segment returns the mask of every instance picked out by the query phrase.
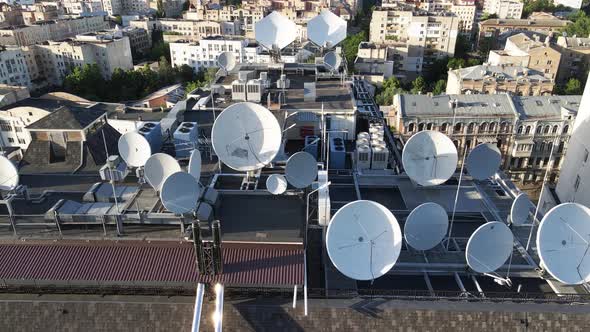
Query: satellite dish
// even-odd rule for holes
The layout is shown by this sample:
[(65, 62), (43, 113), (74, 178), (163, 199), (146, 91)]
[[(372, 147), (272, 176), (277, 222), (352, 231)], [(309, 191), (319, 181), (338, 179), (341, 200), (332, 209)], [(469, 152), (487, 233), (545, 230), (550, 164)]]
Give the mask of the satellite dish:
[(200, 151), (198, 149), (194, 149), (191, 153), (188, 166), (188, 173), (194, 177), (197, 181), (198, 182), (200, 181), (201, 169), (202, 163)]
[(164, 153), (156, 153), (150, 157), (145, 164), (145, 177), (148, 182), (156, 191), (160, 191), (163, 183), (167, 177), (177, 172), (181, 171), (181, 167), (175, 159), (169, 155)]
[(231, 71), (236, 65), (236, 60), (234, 54), (231, 52), (223, 52), (217, 57), (217, 62), (220, 68), (224, 69), (227, 73), (227, 71)]
[(504, 264), (511, 254), (513, 250), (513, 235), (506, 224), (496, 221), (492, 221), (480, 226), (471, 236), (468, 241), (466, 249), (466, 260), (470, 268), (479, 273), (489, 273), (498, 269)]
[(341, 56), (336, 53), (332, 51), (327, 53), (326, 53), (323, 58), (324, 63), (331, 71), (335, 71), (340, 67), (342, 60)]
[(458, 160), (456, 147), (450, 139), (445, 135), (439, 132), (433, 131), (421, 131), (410, 138), (405, 145), (402, 154), (402, 161), (405, 171), (412, 180), (423, 186), (431, 186), (440, 184), (445, 182), (452, 176), (456, 169)]
[(261, 45), (270, 50), (277, 49), (283, 49), (294, 41), (297, 37), (298, 28), (296, 24), (284, 16), (275, 11), (260, 20), (255, 25), (255, 38)]
[(335, 213), (330, 222), (327, 230), (326, 241), (327, 251), (331, 261), (340, 272), (349, 277), (356, 280), (372, 280), (385, 274), (394, 266), (400, 254), (402, 243), (402, 234), (398, 223), (394, 215), (384, 206), (375, 202), (366, 200), (358, 200), (346, 204)]
[(563, 203), (551, 209), (541, 221), (536, 240), (537, 250), (542, 263), (549, 274), (562, 283), (572, 285), (585, 283), (590, 281), (590, 209), (578, 203)]
[(248, 102), (240, 102), (227, 107), (217, 118), (212, 127), (212, 145), (219, 159), (230, 168), (239, 171), (251, 171), (262, 168), (273, 160), (280, 149), (282, 133), (278, 122), (272, 113), (261, 105)]
[(266, 183), (267, 190), (272, 194), (275, 195), (279, 195), (285, 192), (287, 188), (288, 184), (287, 181), (283, 175), (279, 174), (272, 174), (267, 178)]
[(144, 136), (138, 133), (134, 132), (128, 132), (121, 136), (118, 141), (118, 146), (119, 154), (127, 164), (132, 167), (140, 167), (144, 166), (146, 162), (151, 155), (151, 147), (149, 143)]
[(308, 21), (307, 26), (307, 33), (308, 39), (312, 41), (315, 44), (321, 47), (332, 47), (344, 40), (347, 36), (347, 22), (329, 10), (323, 9), (320, 14)]
[(310, 154), (303, 151), (301, 151), (294, 154), (287, 160), (285, 173), (287, 181), (296, 188), (304, 188), (312, 184), (317, 177), (318, 172), (316, 159)]
[(447, 234), (448, 226), (448, 215), (444, 208), (435, 203), (430, 202), (419, 205), (411, 212), (406, 219), (404, 226), (404, 237), (407, 243), (416, 250), (428, 250), (433, 248), (441, 242)]
[(18, 171), (14, 164), (10, 160), (4, 156), (0, 156), (0, 190), (9, 191), (15, 189), (19, 182), (19, 176)]
[(200, 187), (198, 181), (190, 174), (180, 171), (170, 175), (164, 180), (161, 189), (160, 196), (163, 206), (169, 211), (178, 214), (183, 214), (195, 211), (196, 209), (200, 193)]
[(467, 170), (472, 177), (478, 180), (484, 180), (495, 174), (500, 166), (501, 160), (501, 153), (495, 144), (487, 143), (477, 145), (469, 154), (466, 161), (466, 166)]
[(515, 199), (512, 204), (510, 212), (510, 220), (513, 225), (519, 226), (525, 224), (529, 219), (531, 209), (535, 208), (533, 204), (525, 193), (520, 193)]

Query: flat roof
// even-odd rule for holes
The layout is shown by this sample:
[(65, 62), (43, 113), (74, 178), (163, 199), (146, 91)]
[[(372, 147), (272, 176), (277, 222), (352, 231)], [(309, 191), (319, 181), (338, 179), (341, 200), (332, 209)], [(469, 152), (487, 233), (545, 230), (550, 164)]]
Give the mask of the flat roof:
[(82, 130), (91, 124), (102, 116), (106, 114), (106, 112), (101, 110), (68, 106), (63, 106), (26, 127), (29, 130)]

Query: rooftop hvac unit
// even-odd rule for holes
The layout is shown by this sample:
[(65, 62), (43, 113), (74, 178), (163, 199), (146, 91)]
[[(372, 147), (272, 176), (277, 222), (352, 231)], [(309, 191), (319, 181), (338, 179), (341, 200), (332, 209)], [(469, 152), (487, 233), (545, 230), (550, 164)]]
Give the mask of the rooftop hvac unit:
[(357, 136), (357, 139), (364, 138), (369, 139), (370, 137), (369, 133), (367, 132), (359, 132)]
[(370, 140), (366, 138), (358, 138), (356, 142), (356, 146), (363, 145), (370, 145)]
[(247, 81), (255, 78), (255, 72), (253, 71), (239, 71), (238, 74), (238, 79), (241, 81)]
[(176, 154), (176, 158), (189, 158), (192, 150), (198, 147), (198, 126), (196, 122), (182, 122), (175, 131), (173, 135)]
[(285, 74), (281, 74), (280, 78), (277, 81), (277, 88), (281, 89), (285, 88), (286, 89), (290, 88), (290, 80), (286, 78), (286, 76)]
[(268, 78), (268, 72), (261, 72), (259, 76), (259, 80), (260, 80), (265, 89), (270, 88), (270, 81)]
[(246, 89), (246, 81), (238, 80), (240, 81), (233, 81), (232, 84), (232, 100), (237, 101), (245, 101), (247, 100)]
[(315, 101), (316, 99), (316, 83), (314, 82), (305, 82), (304, 85), (303, 92), (304, 97), (304, 101)]
[(159, 122), (143, 122), (141, 127), (138, 129), (138, 133), (145, 137), (148, 142), (149, 142), (151, 149), (152, 154), (160, 151), (162, 144), (162, 137), (161, 126)]
[(125, 179), (129, 172), (126, 163), (119, 158), (119, 156), (108, 156), (107, 163), (100, 168), (99, 173), (103, 181), (121, 181)]
[[(318, 191), (318, 221), (319, 225), (326, 226), (328, 225), (331, 217), (331, 205), (329, 193), (329, 186), (326, 186)], [(318, 180), (317, 187), (327, 184), (328, 180), (328, 172), (324, 170), (325, 171), (318, 171)]]
[(304, 141), (304, 151), (311, 154), (317, 161), (318, 157), (319, 137), (317, 136), (305, 136)]
[(262, 82), (259, 80), (249, 80), (246, 86), (247, 92), (247, 96), (246, 96), (248, 101), (259, 103), (262, 101), (262, 96), (264, 92), (264, 88)]
[(372, 154), (371, 169), (377, 170), (378, 169), (387, 169), (389, 156), (389, 151), (385, 145), (384, 144), (382, 145), (376, 145), (372, 146)]
[(346, 155), (346, 151), (345, 147), (343, 143), (339, 143), (335, 140), (338, 138), (331, 138), (330, 143), (329, 168), (334, 169), (344, 169), (345, 167)]
[(363, 145), (357, 145), (355, 156), (357, 169), (361, 170), (364, 169), (371, 169), (372, 150), (369, 145), (365, 144), (361, 144)]

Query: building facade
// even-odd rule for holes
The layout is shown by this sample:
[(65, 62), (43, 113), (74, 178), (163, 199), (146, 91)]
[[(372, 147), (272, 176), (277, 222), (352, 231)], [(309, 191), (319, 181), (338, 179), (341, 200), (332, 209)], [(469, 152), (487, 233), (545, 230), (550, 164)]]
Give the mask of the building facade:
[(24, 86), (30, 89), (31, 87), (31, 79), (23, 52), (17, 47), (2, 47), (0, 50), (0, 84), (5, 84), (15, 86)]
[(238, 63), (259, 62), (268, 62), (263, 58), (256, 58), (258, 46), (255, 44), (251, 44), (246, 40), (242, 38), (238, 38), (230, 39), (218, 37), (207, 37), (195, 43), (170, 43), (171, 61), (173, 67), (179, 67), (185, 64), (191, 66), (196, 72), (204, 68), (217, 67), (217, 57), (223, 52), (233, 52)]
[(555, 84), (554, 80), (544, 76), (544, 73), (520, 66), (514, 65), (504, 65), (494, 66), (486, 64), (470, 67), (451, 70), (448, 73), (446, 94), (491, 94), (510, 93), (523, 96), (533, 96), (548, 95), (552, 94)]
[(555, 17), (544, 17), (521, 19), (489, 19), (478, 23), (479, 30), (478, 41), (478, 48), (487, 47), (495, 48), (500, 45), (509, 37), (515, 34), (522, 32), (536, 33), (545, 36), (549, 36), (559, 32), (572, 22), (566, 20), (562, 20)]
[(570, 37), (558, 36), (555, 47), (561, 54), (561, 59), (557, 79), (561, 83), (565, 83), (569, 78), (576, 77), (581, 73), (589, 72), (590, 64), (590, 38)]
[(500, 19), (520, 19), (522, 15), (524, 5), (522, 1), (516, 0), (484, 0), (483, 5), (483, 12), (489, 14), (495, 14)]

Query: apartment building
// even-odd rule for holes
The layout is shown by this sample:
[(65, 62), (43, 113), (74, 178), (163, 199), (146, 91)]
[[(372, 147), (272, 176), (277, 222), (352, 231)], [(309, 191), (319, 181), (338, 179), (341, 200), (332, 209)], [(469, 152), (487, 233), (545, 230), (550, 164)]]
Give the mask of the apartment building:
[(254, 38), (254, 28), (256, 23), (263, 18), (268, 11), (269, 6), (263, 6), (249, 7), (243, 6), (239, 8), (234, 6), (225, 6), (218, 8), (208, 8), (204, 6), (197, 6), (197, 8), (192, 9), (185, 13), (183, 17), (186, 19), (211, 21), (216, 22), (230, 22), (239, 21), (245, 36), (249, 38)]
[(106, 34), (111, 34), (116, 37), (121, 37), (125, 36), (129, 38), (130, 47), (133, 52), (141, 54), (144, 54), (150, 51), (152, 45), (152, 41), (151, 37), (145, 29), (130, 26), (126, 27), (121, 27), (117, 25), (114, 30), (109, 30)]
[(504, 43), (507, 38), (515, 34), (522, 32), (536, 33), (545, 36), (549, 36), (559, 32), (568, 25), (572, 21), (562, 20), (550, 15), (545, 15), (537, 17), (533, 16), (527, 19), (489, 19), (478, 23), (479, 28), (478, 47), (482, 47), (484, 44), (488, 44), (493, 49)]
[(394, 62), (394, 71), (410, 77), (415, 76), (420, 73), (436, 59), (453, 56), (457, 39), (459, 24), (459, 19), (454, 13), (430, 13), (410, 8), (400, 5), (396, 7), (379, 7), (375, 9), (370, 25), (370, 35), (369, 42), (386, 45), (389, 53)]
[(65, 11), (65, 14), (83, 16), (89, 16), (100, 15), (104, 14), (103, 5), (101, 0), (61, 0)]
[(97, 64), (104, 78), (108, 80), (115, 69), (120, 68), (124, 70), (133, 69), (133, 66), (129, 38), (125, 36), (114, 36), (108, 37), (104, 35), (91, 33), (83, 35), (78, 35), (75, 39), (58, 42), (51, 41), (44, 44), (35, 46), (38, 48), (37, 63), (41, 71), (49, 83), (55, 85), (61, 85), (65, 77), (76, 67), (81, 67), (87, 64)]
[[(185, 3), (185, 0), (161, 0), (161, 9), (164, 11), (165, 17), (171, 18), (176, 17), (180, 17), (182, 13), (183, 4)], [(153, 10), (159, 10), (158, 5), (158, 0), (149, 0), (149, 7)]]
[(590, 38), (582, 38), (574, 36), (570, 37), (558, 36), (555, 47), (561, 54), (561, 59), (559, 69), (557, 76), (557, 81), (561, 83), (566, 82), (569, 78), (578, 77), (581, 73), (588, 72), (590, 65)]
[(449, 70), (448, 75), (446, 94), (493, 94), (510, 93), (522, 96), (534, 96), (549, 95), (552, 93), (555, 83), (554, 79), (545, 77), (543, 72), (541, 72), (517, 65), (502, 65), (496, 66), (486, 64), (471, 67)]
[(561, 164), (562, 157), (566, 150), (574, 121), (580, 105), (581, 96), (511, 96), (507, 94), (489, 95), (447, 95), (431, 96), (402, 94), (394, 97), (390, 119), (405, 140), (421, 130), (434, 130), (442, 132), (449, 136), (457, 147), (459, 155), (481, 143), (495, 143), (502, 153), (503, 161), (501, 168), (510, 170), (509, 174), (513, 180), (523, 186), (538, 187), (542, 180), (552, 147), (555, 145), (552, 156), (554, 163), (549, 179), (556, 182)]
[(0, 3), (0, 27), (4, 27), (18, 25), (22, 25), (24, 22), (23, 18), (22, 9), (10, 5), (5, 3)]
[(13, 45), (26, 46), (51, 40), (60, 40), (72, 37), (76, 35), (108, 29), (110, 25), (104, 16), (91, 16), (89, 17), (82, 17), (71, 19), (52, 21), (40, 21), (36, 22), (31, 26), (16, 26), (0, 29), (0, 44), (5, 45)]
[(223, 35), (240, 35), (240, 25), (238, 21), (226, 22), (218, 21), (179, 19), (163, 19), (153, 20), (146, 18), (130, 21), (130, 26), (144, 29), (148, 31), (149, 35), (155, 30), (163, 31), (165, 40), (169, 42), (173, 42), (177, 40), (181, 40), (198, 41), (205, 37)]
[(36, 23), (34, 22), (54, 20), (58, 19), (58, 7), (56, 6), (47, 5), (43, 3), (35, 3), (34, 10), (24, 11), (22, 13), (23, 19), (25, 25), (32, 25)]
[(561, 54), (550, 42), (550, 36), (546, 36), (542, 42), (539, 35), (534, 35), (532, 38), (523, 33), (519, 33), (508, 38), (504, 50), (491, 50), (489, 56), (488, 63), (495, 66), (504, 65), (515, 65), (525, 67), (543, 73), (544, 77), (556, 80), (560, 64)]
[(483, 12), (489, 14), (494, 14), (500, 19), (520, 19), (522, 15), (524, 5), (522, 1), (518, 0), (484, 0), (483, 5)]
[(3, 84), (17, 86), (23, 86), (31, 89), (31, 79), (25, 59), (23, 54), (18, 47), (8, 47), (0, 46), (0, 84)]

